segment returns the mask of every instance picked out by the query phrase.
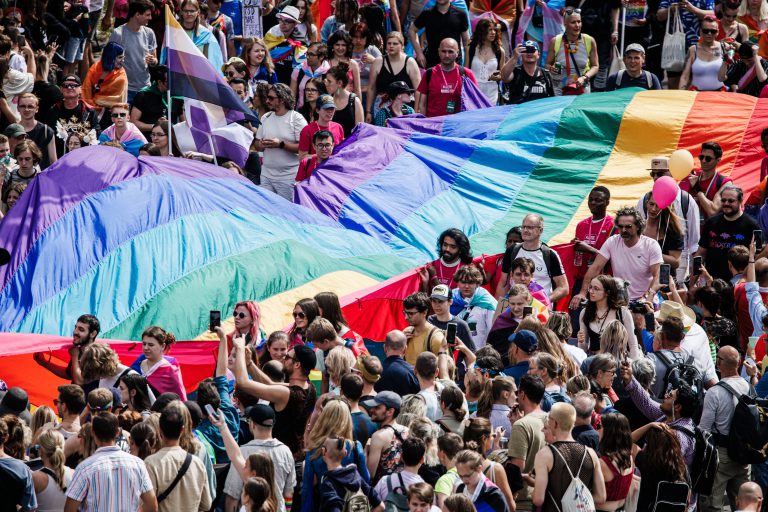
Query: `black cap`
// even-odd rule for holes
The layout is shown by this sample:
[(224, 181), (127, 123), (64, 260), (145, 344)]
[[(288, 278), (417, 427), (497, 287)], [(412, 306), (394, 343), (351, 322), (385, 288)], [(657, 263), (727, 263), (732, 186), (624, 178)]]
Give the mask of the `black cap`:
[(297, 345), (294, 347), (295, 357), (295, 361), (299, 362), (304, 372), (308, 374), (316, 366), (317, 362), (316, 354), (312, 349), (305, 345)]
[(5, 392), (0, 401), (0, 416), (10, 414), (18, 417), (27, 423), (27, 425), (31, 424), (31, 413), (28, 411), (29, 401), (27, 392), (23, 389), (19, 387), (12, 387)]
[(394, 98), (396, 96), (402, 93), (413, 93), (414, 89), (410, 87), (403, 81), (395, 81), (390, 84), (387, 91), (390, 97)]
[(60, 85), (65, 83), (66, 82), (75, 82), (79, 85), (83, 85), (79, 76), (75, 74), (66, 74), (68, 75), (64, 75), (60, 82)]
[(246, 408), (246, 415), (251, 422), (264, 427), (273, 427), (275, 422), (276, 415), (274, 409), (268, 405), (260, 404), (259, 404)]

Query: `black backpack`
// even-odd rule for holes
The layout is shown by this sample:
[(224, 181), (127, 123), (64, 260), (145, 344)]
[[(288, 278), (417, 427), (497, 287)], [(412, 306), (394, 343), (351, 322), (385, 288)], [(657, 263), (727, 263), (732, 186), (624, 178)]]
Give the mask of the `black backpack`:
[(679, 482), (661, 481), (657, 484), (656, 497), (650, 512), (686, 512), (690, 488), (686, 482)]
[[(551, 249), (548, 245), (542, 242), (540, 246), (540, 249), (542, 253), (542, 258), (545, 264), (545, 267), (550, 278), (553, 289), (555, 288), (555, 284), (553, 280), (553, 274), (552, 269), (558, 269), (561, 264), (560, 260), (556, 252)], [(510, 262), (514, 262), (523, 246), (523, 243), (515, 243), (507, 250), (511, 251), (510, 256)]]
[(747, 394), (740, 394), (725, 382), (721, 381), (717, 383), (727, 390), (737, 400), (730, 426), (727, 445), (729, 457), (741, 464), (758, 464), (764, 462), (768, 457), (768, 399), (758, 398), (752, 386)]
[(717, 472), (719, 464), (719, 457), (716, 444), (715, 446), (713, 435), (709, 432), (702, 430), (696, 426), (693, 431), (687, 428), (680, 426), (670, 425), (670, 427), (683, 433), (694, 440), (695, 444), (695, 452), (693, 460), (689, 470), (692, 481), (691, 486), (694, 492), (707, 496), (711, 494), (715, 476)]
[(695, 367), (695, 358), (690, 354), (687, 359), (682, 362), (671, 359), (667, 354), (662, 351), (654, 352), (654, 356), (659, 358), (663, 365), (667, 368), (663, 378), (664, 390), (669, 389), (670, 384), (673, 389), (677, 389), (679, 381), (685, 382), (693, 390), (697, 397), (700, 406), (703, 402), (704, 386), (703, 378), (700, 371)]

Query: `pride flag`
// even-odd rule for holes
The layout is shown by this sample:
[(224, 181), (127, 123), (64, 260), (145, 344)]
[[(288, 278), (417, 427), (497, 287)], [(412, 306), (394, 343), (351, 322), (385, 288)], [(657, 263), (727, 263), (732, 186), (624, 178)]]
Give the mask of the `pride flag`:
[(252, 131), (236, 123), (240, 121), (257, 121), (257, 117), (243, 102), (225, 81), (219, 70), (214, 68), (195, 45), (174, 17), (167, 4), (165, 8), (166, 28), (166, 61), (169, 72), (169, 84), (171, 96), (184, 99), (185, 118), (197, 151), (227, 158), (242, 166), (247, 159), (253, 136)]

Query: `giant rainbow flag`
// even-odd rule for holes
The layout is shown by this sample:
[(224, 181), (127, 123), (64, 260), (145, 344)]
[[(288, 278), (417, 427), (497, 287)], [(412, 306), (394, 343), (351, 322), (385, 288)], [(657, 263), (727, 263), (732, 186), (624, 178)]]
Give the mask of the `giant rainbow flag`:
[[(768, 102), (736, 94), (625, 90), (617, 92), (548, 99), (522, 105), (467, 112), (444, 118), (400, 120), (396, 129), (361, 126), (310, 179), (296, 188), (297, 205), (290, 204), (222, 168), (174, 158), (135, 158), (111, 148), (93, 147), (70, 153), (39, 176), (0, 225), (0, 246), (10, 249), (13, 261), (0, 269), (0, 331), (69, 336), (76, 316), (89, 311), (101, 318), (104, 338), (138, 340), (144, 327), (159, 323), (183, 339), (204, 338), (209, 309), (230, 312), (238, 299), (260, 300), (267, 331), (287, 326), (294, 301), (330, 289), (341, 295), (351, 326), (366, 337), (380, 340), (386, 330), (402, 325), (400, 300), (418, 286), (413, 268), (436, 257), (436, 236), (447, 227), (458, 227), (469, 234), (475, 255), (501, 253), (506, 231), (530, 211), (545, 216), (545, 238), (555, 245), (569, 242), (577, 222), (588, 215), (584, 199), (593, 185), (604, 184), (612, 190), (612, 208), (632, 203), (651, 186), (647, 168), (651, 157), (686, 148), (695, 154), (703, 141), (716, 140), (726, 149), (720, 170), (748, 189), (756, 185), (760, 158), (759, 132), (768, 124)], [(46, 338), (29, 345), (29, 337), (17, 338), (5, 334), (0, 353), (12, 346), (16, 357), (0, 359), (0, 378), (12, 373), (15, 385), (38, 389), (36, 367), (27, 351), (63, 347), (67, 340)], [(186, 348), (212, 364), (212, 343), (200, 340)]]

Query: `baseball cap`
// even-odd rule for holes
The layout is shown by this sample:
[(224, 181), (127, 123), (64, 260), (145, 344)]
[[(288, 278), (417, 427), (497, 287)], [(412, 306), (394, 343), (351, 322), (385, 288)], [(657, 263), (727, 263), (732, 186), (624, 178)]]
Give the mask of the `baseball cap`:
[(31, 415), (28, 409), (29, 405), (28, 393), (23, 389), (19, 387), (12, 387), (3, 393), (0, 403), (0, 417), (9, 414), (16, 416), (23, 420), (27, 425), (31, 425)]
[(651, 167), (647, 170), (669, 170), (669, 164), (670, 160), (668, 157), (658, 156), (651, 159)]
[(275, 411), (270, 406), (263, 404), (257, 404), (246, 409), (246, 415), (250, 421), (258, 425), (266, 427), (273, 427), (276, 419)]
[(12, 123), (6, 127), (3, 133), (8, 137), (16, 138), (26, 134), (26, 130), (18, 123)]
[(295, 23), (299, 23), (299, 19), (300, 13), (298, 8), (290, 5), (285, 7), (277, 14), (277, 18), (281, 18)]
[(641, 45), (637, 43), (632, 43), (627, 46), (625, 50), (625, 53), (632, 51), (638, 52), (642, 54), (645, 54), (645, 50), (642, 45)]
[(79, 76), (75, 74), (66, 74), (68, 75), (64, 75), (60, 82), (60, 85), (63, 84), (67, 82), (74, 82), (78, 84), (79, 85), (83, 85)]
[(320, 109), (325, 109), (336, 108), (336, 106), (332, 96), (327, 94), (324, 94), (319, 97), (317, 101), (317, 107)]
[(511, 344), (515, 344), (524, 352), (528, 354), (534, 353), (538, 348), (538, 340), (535, 334), (529, 330), (521, 330), (509, 336), (508, 340)]
[(370, 409), (379, 405), (383, 405), (388, 408), (392, 408), (399, 411), (402, 403), (401, 398), (399, 395), (391, 391), (383, 391), (378, 393), (372, 399), (364, 401), (362, 404), (366, 409)]
[(414, 89), (408, 86), (407, 82), (401, 81), (395, 81), (390, 84), (387, 91), (390, 97), (393, 98), (398, 95), (404, 93), (413, 93)]
[(747, 42), (739, 46), (738, 52), (741, 58), (747, 59), (754, 57), (754, 50), (752, 44)]
[(443, 284), (441, 284), (434, 287), (431, 294), (430, 298), (439, 300), (444, 301), (449, 300), (451, 295), (450, 290), (448, 286)]
[(522, 43), (523, 48), (524, 47), (531, 47), (535, 49), (537, 52), (539, 49), (539, 48), (538, 44), (534, 41), (530, 40), (527, 40)]

